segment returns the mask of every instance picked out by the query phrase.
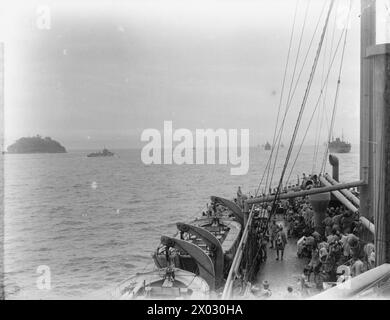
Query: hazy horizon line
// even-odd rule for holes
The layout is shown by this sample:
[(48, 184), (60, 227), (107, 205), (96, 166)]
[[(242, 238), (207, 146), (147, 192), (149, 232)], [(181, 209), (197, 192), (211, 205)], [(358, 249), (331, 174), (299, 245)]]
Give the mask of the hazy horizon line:
[[(133, 146), (131, 147), (120, 147), (108, 148), (111, 150), (139, 150), (143, 148), (145, 146)], [(71, 147), (73, 148), (69, 148), (66, 150), (73, 151), (94, 150), (99, 149), (97, 148), (79, 148)], [(202, 150), (213, 149), (213, 147), (201, 148), (197, 148), (195, 147), (191, 149)], [(263, 150), (263, 146), (255, 145), (250, 145), (249, 148), (262, 148)], [(314, 147), (317, 145), (311, 144), (304, 144), (303, 147)], [(215, 146), (216, 148), (225, 149), (230, 148), (228, 147), (221, 147)], [(351, 143), (352, 146), (360, 146), (360, 144), (357, 144)], [(163, 150), (166, 148), (154, 148), (157, 150)], [(287, 145), (285, 145), (283, 149), (287, 149)], [(295, 147), (300, 145), (294, 145), (294, 147)], [(176, 147), (174, 146), (171, 148), (173, 149)], [(244, 149), (247, 147), (241, 147)], [(266, 150), (264, 151), (268, 151), (270, 150)]]

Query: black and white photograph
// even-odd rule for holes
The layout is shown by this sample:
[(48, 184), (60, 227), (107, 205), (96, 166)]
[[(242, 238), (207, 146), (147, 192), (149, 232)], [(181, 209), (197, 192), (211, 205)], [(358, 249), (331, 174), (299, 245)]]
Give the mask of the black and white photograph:
[[(390, 300), (390, 0), (43, 0), (19, 1), (0, 2), (0, 129), (1, 137), (0, 300), (147, 300), (143, 315), (187, 318), (187, 314), (246, 315), (245, 301), (302, 300)], [(183, 300), (198, 301), (189, 308), (182, 307)]]

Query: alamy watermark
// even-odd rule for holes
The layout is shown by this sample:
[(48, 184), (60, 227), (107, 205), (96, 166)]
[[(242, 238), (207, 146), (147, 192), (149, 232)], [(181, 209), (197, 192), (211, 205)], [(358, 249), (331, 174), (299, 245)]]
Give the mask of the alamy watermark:
[(39, 267), (38, 265), (36, 272), (38, 275), (36, 282), (37, 288), (40, 290), (50, 290), (51, 288), (51, 274), (50, 267), (46, 265), (40, 265)]
[(195, 134), (190, 130), (184, 128), (173, 130), (173, 126), (172, 121), (164, 121), (164, 131), (162, 134), (159, 130), (150, 128), (143, 131), (141, 137), (141, 141), (148, 142), (142, 149), (141, 154), (141, 159), (144, 164), (179, 164), (216, 164), (216, 152), (218, 149), (218, 164), (226, 165), (229, 164), (233, 166), (230, 169), (231, 175), (244, 175), (248, 173), (249, 167), (249, 129), (240, 129), (240, 135), (238, 129), (231, 129), (227, 130), (223, 129), (196, 129)]
[(46, 5), (41, 5), (36, 8), (36, 27), (40, 30), (50, 30), (51, 28), (51, 12), (50, 8)]

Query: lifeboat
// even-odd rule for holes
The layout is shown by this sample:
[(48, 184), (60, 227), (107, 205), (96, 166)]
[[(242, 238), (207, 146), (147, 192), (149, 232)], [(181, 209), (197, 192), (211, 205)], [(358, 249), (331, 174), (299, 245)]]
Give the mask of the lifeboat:
[(167, 267), (165, 268), (137, 274), (124, 281), (119, 285), (114, 294), (114, 298), (122, 300), (165, 299), (197, 299), (201, 300), (209, 298), (209, 291), (210, 289), (206, 281), (198, 276), (190, 272), (176, 268)]

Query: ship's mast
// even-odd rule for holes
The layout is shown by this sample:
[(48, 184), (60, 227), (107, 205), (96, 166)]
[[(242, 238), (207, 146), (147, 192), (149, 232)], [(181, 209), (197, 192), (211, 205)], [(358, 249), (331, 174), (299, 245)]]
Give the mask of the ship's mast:
[[(360, 187), (360, 213), (369, 219), (373, 219), (376, 230), (375, 237), (376, 261), (377, 265), (390, 262), (390, 44), (376, 44), (376, 0), (361, 0), (361, 80), (360, 120), (361, 124), (360, 137), (360, 175), (362, 180), (366, 181), (367, 185)], [(368, 233), (364, 237), (369, 238)]]
[[(4, 44), (0, 42), (0, 117), (1, 125), (0, 123), (1, 129), (1, 152), (4, 152), (4, 138), (5, 140), (4, 131)], [(4, 282), (4, 263), (0, 263), (0, 281), (3, 285)], [(0, 284), (0, 299), (5, 299), (5, 290), (4, 286)], [(0, 171), (1, 177), (4, 177), (4, 157), (0, 164)], [(0, 220), (0, 227), (3, 233), (4, 227), (4, 216), (2, 216)], [(1, 201), (0, 206), (0, 211), (4, 214), (4, 201)], [(4, 258), (4, 250), (2, 245), (0, 249), (0, 253)], [(4, 190), (4, 179), (2, 179), (1, 186), (2, 190)], [(1, 155), (0, 156), (5, 157)]]
[[(372, 165), (372, 149), (373, 145), (368, 142), (372, 141), (372, 130), (371, 126), (372, 118), (372, 97), (371, 93), (372, 89), (372, 76), (373, 64), (371, 60), (365, 58), (365, 53), (367, 48), (375, 44), (375, 3), (371, 0), (361, 0), (361, 67), (360, 84), (361, 88), (360, 93), (360, 178), (368, 183), (367, 185), (360, 187), (360, 198), (361, 204), (360, 209), (360, 213), (368, 219), (373, 219), (373, 214), (371, 209), (372, 189), (368, 187), (373, 184)], [(368, 241), (369, 235), (365, 233), (364, 238)]]

